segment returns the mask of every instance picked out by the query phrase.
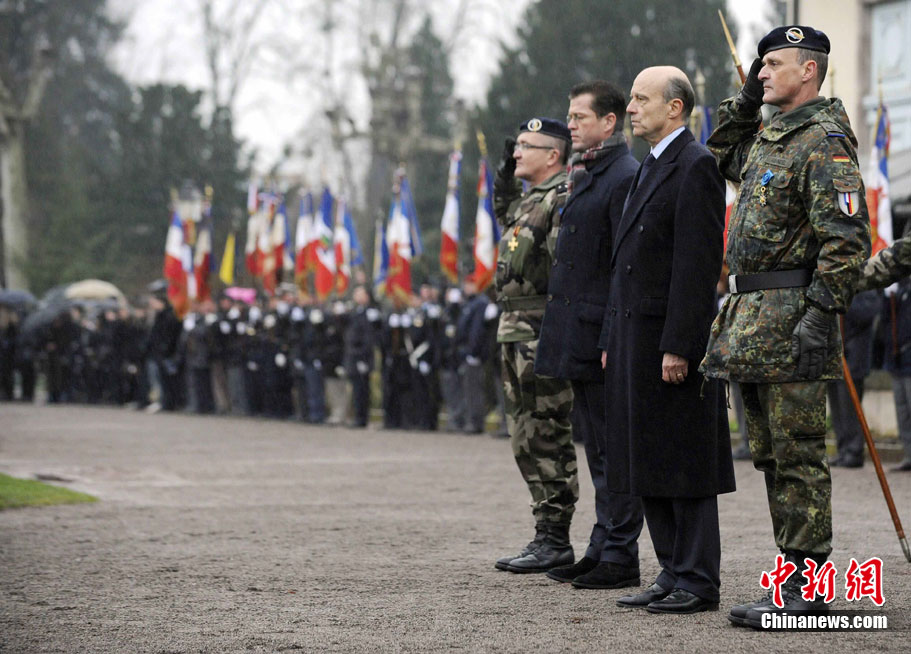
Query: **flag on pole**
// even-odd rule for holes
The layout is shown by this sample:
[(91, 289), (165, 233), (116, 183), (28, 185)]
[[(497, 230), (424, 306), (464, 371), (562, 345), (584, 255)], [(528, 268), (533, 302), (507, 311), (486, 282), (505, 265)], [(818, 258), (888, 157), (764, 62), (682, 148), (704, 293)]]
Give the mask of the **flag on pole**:
[[(321, 301), (325, 300), (333, 290), (335, 283), (335, 252), (332, 245), (333, 229), (333, 207), (334, 201), (329, 189), (324, 188), (319, 208), (314, 221), (314, 230), (316, 234), (316, 264), (315, 287), (317, 298)], [(311, 243), (314, 239), (311, 234)]]
[(340, 295), (346, 293), (349, 287), (352, 274), (352, 267), (356, 265), (363, 265), (363, 258), (350, 211), (344, 198), (337, 201), (334, 240), (336, 259), (336, 292)]
[(377, 219), (375, 228), (373, 284), (376, 297), (383, 297), (386, 293), (386, 282), (388, 277), (389, 261), (389, 252), (386, 239), (385, 228), (382, 219)]
[(171, 215), (171, 220), (167, 234), (166, 241), (163, 274), (168, 283), (167, 296), (177, 315), (182, 318), (187, 312), (189, 308), (189, 302), (188, 281), (184, 262), (187, 246), (184, 240), (184, 225), (178, 213), (175, 209)]
[(284, 202), (279, 194), (274, 194), (271, 198), (270, 238), (272, 270), (276, 281), (274, 289), (281, 280), (285, 268), (285, 261), (288, 250), (286, 246), (288, 232), (285, 206)]
[[(267, 192), (260, 194), (259, 224), (257, 254), (259, 260), (258, 271), (264, 292), (270, 296), (274, 295), (277, 285), (277, 270), (281, 259), (276, 257), (279, 246), (275, 244), (276, 237), (274, 228), (276, 207), (275, 202), (275, 196), (271, 193)], [(283, 238), (279, 242), (283, 244)]]
[(492, 177), (486, 159), (481, 159), (479, 167), (479, 177), (477, 190), (478, 200), (478, 207), (476, 215), (476, 221), (474, 251), (474, 271), (473, 276), (479, 291), (485, 289), (493, 281), (496, 268), (497, 248), (500, 238), (499, 228), (494, 216), (490, 191), (492, 187)]
[(228, 234), (219, 270), (219, 278), (226, 286), (230, 286), (234, 285), (234, 275), (235, 257), (236, 237), (233, 231)]
[(247, 227), (247, 233), (245, 245), (245, 263), (248, 271), (254, 279), (258, 278), (261, 274), (259, 267), (261, 258), (258, 251), (260, 227), (260, 217), (258, 211), (259, 204), (257, 186), (252, 183), (248, 186), (247, 205), (248, 216)]
[(411, 275), (411, 261), (421, 254), (422, 248), (417, 220), (409, 185), (404, 170), (399, 169), (396, 173), (396, 179), (393, 186), (393, 199), (386, 231), (386, 240), (389, 254), (386, 281), (386, 294), (407, 301), (412, 294)]
[(295, 247), (296, 251), (295, 270), (295, 282), (300, 290), (307, 292), (307, 274), (314, 269), (313, 250), (311, 246), (311, 234), (313, 226), (313, 200), (311, 192), (307, 192), (300, 200), (299, 214), (295, 234)]
[(195, 251), (193, 257), (193, 266), (196, 288), (196, 298), (200, 301), (211, 300), (211, 290), (209, 282), (210, 273), (213, 269), (212, 248), (212, 226), (210, 220), (205, 220), (200, 226)]
[(283, 248), (282, 269), (283, 273), (282, 280), (284, 281), (286, 277), (285, 273), (289, 273), (292, 277), (295, 270), (295, 261), (296, 253), (294, 245), (292, 241), (290, 223), (287, 213), (286, 203), (282, 201), (279, 211), (282, 219), (283, 231)]
[(450, 154), (447, 191), (441, 225), (440, 269), (451, 283), (458, 283), (458, 257), (460, 213), (459, 202), (459, 184), (462, 154), (458, 149)]
[(870, 160), (870, 166), (866, 188), (866, 198), (871, 226), (872, 255), (891, 245), (894, 241), (890, 200), (889, 196), (890, 184), (888, 170), (888, 161), (891, 127), (886, 106), (880, 102), (877, 112), (875, 137)]

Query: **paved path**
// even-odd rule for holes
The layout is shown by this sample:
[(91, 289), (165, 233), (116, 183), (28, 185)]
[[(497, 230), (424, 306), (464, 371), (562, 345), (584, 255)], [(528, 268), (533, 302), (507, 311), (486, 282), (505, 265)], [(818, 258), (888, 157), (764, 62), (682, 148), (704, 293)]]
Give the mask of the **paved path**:
[[(722, 537), (722, 611), (691, 616), (659, 616), (616, 608), (613, 601), (624, 591), (578, 591), (540, 576), (496, 572), (492, 561), (528, 542), (532, 528), (525, 491), (505, 441), (479, 436), (318, 428), (280, 422), (143, 413), (117, 409), (0, 404), (0, 471), (22, 477), (49, 475), (68, 480), (59, 484), (98, 495), (98, 504), (0, 511), (0, 652), (428, 652), (534, 652), (753, 651), (908, 651), (909, 633), (770, 634), (729, 626), (724, 614), (731, 604), (760, 595), (758, 573), (771, 565), (774, 554), (761, 476), (747, 463), (737, 463), (738, 492), (720, 498)], [(850, 558), (883, 557), (885, 602), (893, 624), (905, 623), (911, 600), (911, 567), (902, 556), (871, 466), (862, 470), (835, 470), (836, 563), (841, 581)], [(572, 534), (578, 554), (583, 550), (593, 517), (591, 483), (582, 467), (582, 498)], [(911, 532), (911, 474), (889, 475), (897, 504)], [(650, 583), (658, 571), (646, 532), (641, 545), (643, 582)], [(842, 596), (834, 606), (849, 608)]]

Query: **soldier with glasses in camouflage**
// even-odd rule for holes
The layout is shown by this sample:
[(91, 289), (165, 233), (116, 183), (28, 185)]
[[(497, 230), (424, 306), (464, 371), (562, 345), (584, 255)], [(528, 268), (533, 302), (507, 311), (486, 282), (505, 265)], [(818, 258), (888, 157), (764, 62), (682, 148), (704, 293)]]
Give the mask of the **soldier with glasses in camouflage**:
[[(515, 459), (530, 492), (536, 528), (535, 538), (518, 554), (497, 560), (496, 568), (518, 573), (541, 572), (575, 561), (569, 538), (570, 523), (578, 496), (577, 465), (569, 418), (573, 397), (569, 381), (534, 374), (534, 364), (547, 296), (547, 288), (560, 213), (566, 197), (566, 164), (570, 141), (570, 131), (561, 121), (545, 118), (532, 118), (520, 126), (517, 140), (508, 139), (494, 184), (494, 209), (502, 230), (496, 273), (497, 301), (502, 311), (496, 340), (501, 344), (508, 430)], [(526, 181), (530, 188), (522, 195), (519, 179)]]

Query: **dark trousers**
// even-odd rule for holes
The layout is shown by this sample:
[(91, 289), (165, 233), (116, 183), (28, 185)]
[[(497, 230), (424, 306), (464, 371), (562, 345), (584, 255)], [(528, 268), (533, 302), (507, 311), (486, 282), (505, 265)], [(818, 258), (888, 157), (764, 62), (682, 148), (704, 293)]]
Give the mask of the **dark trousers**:
[(637, 541), (643, 525), (643, 512), (640, 498), (626, 494), (608, 492), (607, 487), (606, 417), (604, 383), (572, 381), (572, 387), (574, 396), (573, 413), (573, 425), (583, 443), (595, 493), (595, 506), (596, 522), (592, 530), (585, 556), (601, 562), (608, 562), (637, 568), (639, 564)]
[(202, 413), (206, 414), (214, 412), (214, 399), (211, 384), (211, 373), (209, 368), (191, 368), (188, 383), (191, 397), (190, 410), (196, 413)]
[(462, 383), (462, 395), (464, 403), (464, 413), (465, 419), (464, 428), (467, 433), (480, 433), (485, 430), (485, 426), (487, 410), (485, 392), (484, 365), (471, 365), (466, 362), (461, 365), (459, 369)]
[(351, 384), (352, 392), (353, 419), (355, 426), (365, 427), (368, 423), (370, 404), (370, 395), (369, 372), (362, 374), (355, 369), (349, 372), (349, 379)]
[(716, 496), (701, 498), (664, 498), (642, 497), (645, 517), (657, 557), (662, 570), (656, 581), (662, 588), (686, 590), (704, 599), (715, 602), (719, 601), (721, 547)]
[(306, 362), (304, 368), (303, 375), (304, 385), (304, 396), (300, 398), (301, 405), (306, 407), (305, 421), (310, 423), (321, 424), (326, 421), (326, 413), (325, 388), (322, 367), (314, 362)]
[(444, 404), (446, 408), (448, 418), (447, 423), (447, 428), (451, 430), (461, 430), (464, 425), (464, 406), (462, 389), (460, 377), (457, 370), (449, 368), (443, 368), (440, 372), (441, 387)]
[[(831, 410), (832, 423), (836, 438), (838, 456), (861, 461), (863, 460), (865, 442), (863, 433), (846, 382), (842, 379), (828, 382), (827, 393)], [(853, 379), (858, 396), (862, 401), (864, 389), (864, 379)]]

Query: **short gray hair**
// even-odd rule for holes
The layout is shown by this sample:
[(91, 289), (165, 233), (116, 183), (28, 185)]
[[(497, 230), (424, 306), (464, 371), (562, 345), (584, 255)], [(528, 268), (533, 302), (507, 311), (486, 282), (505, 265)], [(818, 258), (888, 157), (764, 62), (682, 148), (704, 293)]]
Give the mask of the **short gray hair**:
[(820, 89), (826, 76), (828, 65), (828, 55), (824, 52), (812, 50), (805, 48), (798, 48), (797, 61), (800, 65), (811, 60), (816, 62), (817, 66), (817, 89)]
[(666, 103), (670, 102), (674, 99), (680, 99), (683, 104), (683, 109), (681, 117), (684, 121), (688, 121), (695, 105), (695, 95), (692, 86), (687, 78), (680, 75), (669, 77), (663, 93), (663, 98)]

